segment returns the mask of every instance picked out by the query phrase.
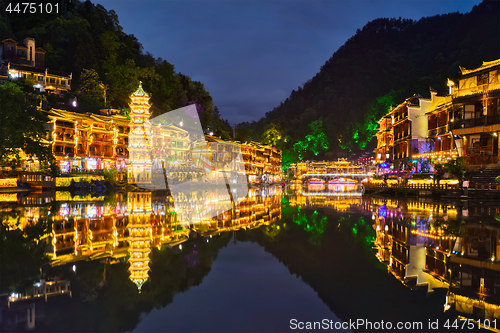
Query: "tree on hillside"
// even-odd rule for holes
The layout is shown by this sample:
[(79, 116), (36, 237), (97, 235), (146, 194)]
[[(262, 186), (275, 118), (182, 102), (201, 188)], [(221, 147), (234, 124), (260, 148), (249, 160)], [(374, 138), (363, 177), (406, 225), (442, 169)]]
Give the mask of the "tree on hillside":
[[(27, 155), (31, 157), (36, 157), (41, 163), (53, 161), (52, 149), (41, 142), (45, 132), (44, 127), (48, 120), (48, 117), (36, 108), (28, 98), (26, 93), (16, 84), (8, 81), (0, 86), (0, 114), (2, 117), (0, 124), (0, 164), (9, 165), (14, 165), (19, 163), (21, 149)], [(34, 99), (35, 104), (37, 99)]]
[(97, 110), (104, 107), (104, 84), (100, 81), (98, 73), (93, 69), (84, 69), (80, 76), (80, 86), (77, 92), (79, 96), (79, 104), (84, 108), (92, 110)]
[(242, 142), (247, 142), (254, 141), (254, 134), (249, 128), (240, 126), (237, 126), (236, 131), (236, 140)]
[(340, 148), (350, 151), (357, 150), (364, 150), (366, 147), (373, 139), (378, 126), (378, 120), (388, 112), (391, 106), (395, 104), (394, 97), (395, 93), (393, 89), (392, 91), (369, 104), (364, 113), (362, 121), (353, 121), (349, 122), (340, 138), (339, 143)]
[(274, 124), (269, 124), (266, 128), (264, 132), (261, 137), (260, 142), (267, 145), (281, 149), (285, 148), (284, 147), (284, 145), (287, 141), (287, 138), (283, 131), (280, 129), (278, 125)]
[(308, 125), (309, 129), (309, 134), (306, 135), (304, 139), (297, 142), (293, 145), (293, 148), (296, 153), (299, 160), (302, 160), (311, 153), (315, 156), (329, 148), (329, 143), (323, 125), (323, 121), (320, 117), (320, 119), (313, 121)]

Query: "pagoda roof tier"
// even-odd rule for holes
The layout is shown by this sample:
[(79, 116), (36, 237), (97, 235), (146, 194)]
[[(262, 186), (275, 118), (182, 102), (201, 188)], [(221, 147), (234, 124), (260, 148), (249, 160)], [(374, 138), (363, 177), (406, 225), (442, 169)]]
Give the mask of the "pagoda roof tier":
[(145, 97), (149, 97), (149, 94), (145, 92), (143, 88), (142, 87), (142, 81), (140, 81), (138, 89), (130, 96)]

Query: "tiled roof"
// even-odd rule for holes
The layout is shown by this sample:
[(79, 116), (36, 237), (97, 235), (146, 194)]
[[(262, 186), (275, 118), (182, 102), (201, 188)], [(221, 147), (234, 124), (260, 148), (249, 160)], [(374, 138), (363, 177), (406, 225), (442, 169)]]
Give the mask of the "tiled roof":
[(141, 80), (138, 88), (132, 95), (133, 96), (145, 97), (149, 97), (149, 94), (144, 91), (142, 87), (142, 83)]
[(6, 39), (2, 40), (2, 43), (16, 43), (17, 45), (17, 42), (11, 38)]
[(461, 71), (462, 75), (464, 75), (472, 73), (481, 71), (495, 66), (499, 66), (500, 64), (500, 59), (496, 59), (498, 60), (495, 60), (487, 62), (483, 61), (483, 64), (479, 67), (475, 69), (468, 70), (460, 66), (459, 67)]

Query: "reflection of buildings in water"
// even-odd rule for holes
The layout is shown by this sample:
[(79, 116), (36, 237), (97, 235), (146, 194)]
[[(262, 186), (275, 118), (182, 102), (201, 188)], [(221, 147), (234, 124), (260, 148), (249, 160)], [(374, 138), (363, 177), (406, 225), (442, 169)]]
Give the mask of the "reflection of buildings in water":
[(303, 195), (302, 193), (297, 193), (288, 197), (291, 206), (299, 206), (299, 207), (311, 205), (324, 206), (332, 207), (336, 210), (341, 212), (350, 210), (353, 207), (360, 207), (362, 200), (361, 198), (343, 198), (341, 197), (324, 195), (312, 196)]
[(242, 228), (251, 229), (264, 224), (272, 223), (281, 218), (281, 203), (282, 191), (281, 186), (272, 186), (267, 188), (257, 189), (253, 188), (249, 189), (248, 196), (242, 200), (230, 210), (224, 212), (209, 219), (203, 219), (193, 224), (194, 228), (203, 235), (208, 234), (220, 233), (225, 231), (236, 230)]
[(465, 315), (485, 319), (500, 319), (500, 261), (498, 257), (500, 253), (500, 228), (497, 223), (491, 224), (474, 223), (463, 226), (463, 237), (459, 237), (454, 243), (450, 253), (443, 263), (444, 272), (439, 271), (440, 275), (445, 277), (451, 281), (448, 303), (454, 304), (457, 311)]
[(325, 181), (321, 179), (313, 178), (311, 179), (309, 179), (307, 183), (307, 187), (308, 191), (316, 192), (317, 191), (323, 191), (325, 188)]
[(376, 257), (382, 262), (389, 262), (391, 257), (392, 249), (392, 236), (389, 232), (389, 223), (386, 223), (386, 219), (376, 219), (375, 222), (376, 228), (376, 232), (375, 247), (377, 248), (377, 252)]
[(479, 318), (484, 326), (482, 328), (494, 328), (498, 329), (498, 324), (500, 317), (500, 307), (497, 299), (496, 303), (491, 303), (472, 297), (472, 298), (456, 293), (449, 291), (446, 298), (445, 307), (445, 311), (452, 307), (459, 313), (470, 318)]
[(328, 184), (328, 190), (332, 192), (350, 192), (358, 190), (357, 182), (355, 180), (349, 179), (340, 178), (338, 179), (329, 181)]
[[(498, 258), (500, 251), (500, 228), (490, 214), (500, 213), (499, 207), (464, 207), (451, 203), (446, 204), (427, 202), (370, 199), (374, 215), (377, 234), (378, 257), (382, 260), (390, 259), (390, 269), (393, 274), (407, 283), (415, 284), (414, 275), (417, 277), (416, 284), (420, 284), (424, 281), (429, 282), (429, 287), (442, 285), (449, 288), (446, 309), (452, 306), (462, 315), (483, 319), (500, 319), (500, 262)], [(480, 212), (489, 212), (491, 222), (489, 224), (485, 215)]]
[(117, 195), (115, 198), (117, 202), (115, 207), (108, 205), (103, 205), (102, 202), (88, 202), (78, 203), (68, 202), (60, 203), (60, 207), (57, 213), (47, 216), (52, 222), (52, 240), (51, 238), (53, 260), (57, 259), (62, 264), (68, 261), (74, 261), (76, 257), (88, 257), (92, 259), (102, 253), (106, 253), (110, 254), (115, 250), (123, 247), (125, 239), (125, 227), (127, 220), (125, 215), (126, 205), (123, 201), (123, 195)]
[(393, 275), (407, 285), (411, 286), (426, 285), (429, 291), (433, 291), (434, 288), (442, 288), (447, 286), (444, 282), (425, 271), (426, 267), (426, 238), (420, 235), (427, 233), (428, 222), (432, 217), (432, 211), (439, 217), (440, 211), (438, 207), (430, 212), (424, 207), (419, 207), (405, 201), (395, 200), (385, 200), (371, 199), (374, 223), (374, 227), (377, 234), (375, 244), (377, 248), (377, 258), (383, 262), (388, 262), (388, 268)]
[[(35, 329), (35, 324), (36, 320), (45, 316), (45, 305), (49, 297), (68, 295), (72, 298), (72, 292), (69, 280), (59, 280), (47, 281), (43, 279), (26, 288), (23, 293), (12, 293), (7, 298), (7, 309), (3, 308), (0, 314), (2, 317), (2, 327), (9, 331), (24, 326), (24, 330), (30, 331)], [(44, 298), (45, 302), (39, 302), (39, 300)]]
[(108, 258), (121, 258), (130, 255), (130, 279), (140, 287), (148, 278), (150, 247), (160, 247), (165, 244), (175, 246), (187, 240), (191, 229), (207, 236), (231, 230), (237, 230), (241, 228), (252, 228), (271, 223), (281, 218), (281, 204), (282, 190), (280, 185), (260, 189), (250, 189), (248, 197), (241, 199), (228, 211), (222, 211), (214, 217), (193, 219), (192, 215), (199, 209), (217, 209), (219, 202), (231, 201), (226, 190), (225, 195), (208, 194), (204, 192), (196, 193), (176, 199), (182, 204), (174, 209), (172, 199), (161, 192), (128, 192), (126, 199), (122, 193), (109, 198), (113, 204), (88, 201), (81, 202), (71, 201), (57, 203), (58, 211), (48, 207), (18, 207), (16, 218), (22, 221), (20, 228), (31, 222), (36, 222), (42, 218), (48, 220), (51, 225), (51, 233), (41, 238), (47, 243), (46, 251), (52, 258), (51, 265), (62, 265), (81, 260), (94, 260)]

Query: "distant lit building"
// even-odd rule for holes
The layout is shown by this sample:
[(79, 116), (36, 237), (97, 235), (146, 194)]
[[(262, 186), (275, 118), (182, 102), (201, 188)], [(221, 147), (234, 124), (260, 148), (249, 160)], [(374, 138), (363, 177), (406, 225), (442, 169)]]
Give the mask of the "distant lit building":
[(350, 162), (345, 159), (339, 159), (336, 161), (303, 161), (295, 163), (290, 165), (291, 172), (296, 179), (302, 179), (306, 175), (331, 175), (344, 176), (363, 175), (364, 173), (363, 166), (358, 164), (354, 164)]
[(462, 75), (457, 84), (448, 79), (449, 95), (445, 96), (437, 96), (436, 92), (431, 90), (431, 99), (425, 99), (415, 95), (389, 111), (390, 112), (379, 120), (379, 129), (376, 135), (377, 139), (376, 157), (380, 161), (393, 158), (396, 162), (402, 162), (406, 159), (413, 158), (443, 161), (455, 158), (459, 156), (467, 157), (467, 165), (483, 165), (499, 163), (499, 151), (498, 138), (500, 131), (500, 59), (483, 63), (481, 67), (470, 70), (460, 67)]
[(0, 44), (0, 81), (10, 78), (23, 78), (32, 81), (36, 90), (53, 92), (57, 93), (71, 90), (72, 73), (69, 74), (45, 68), (45, 57), (46, 51), (39, 47), (35, 48), (35, 39), (29, 37), (24, 39), (23, 43), (19, 43), (10, 38), (3, 40)]

